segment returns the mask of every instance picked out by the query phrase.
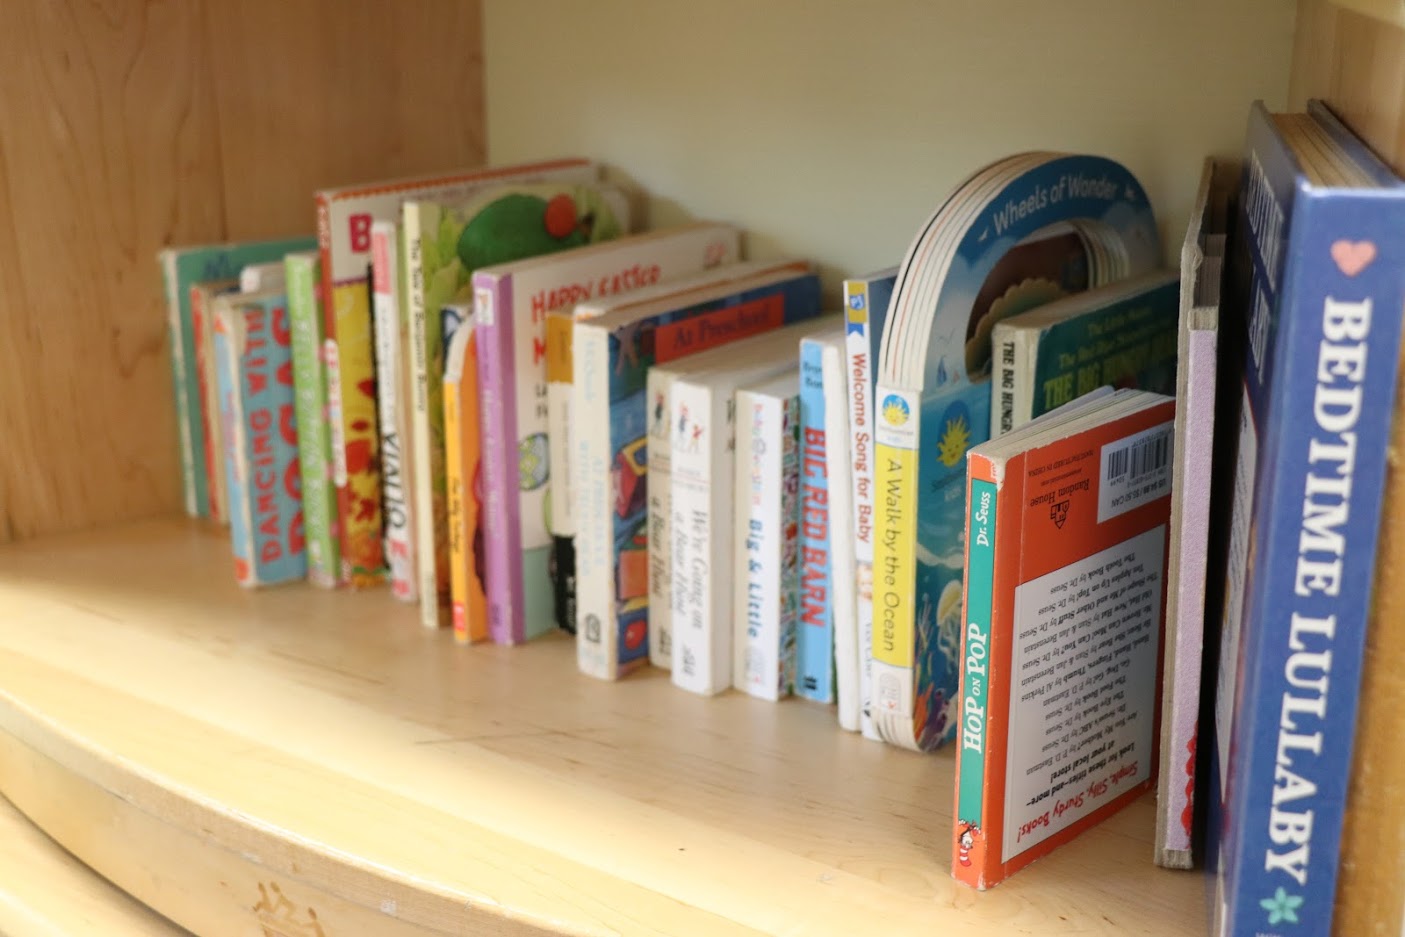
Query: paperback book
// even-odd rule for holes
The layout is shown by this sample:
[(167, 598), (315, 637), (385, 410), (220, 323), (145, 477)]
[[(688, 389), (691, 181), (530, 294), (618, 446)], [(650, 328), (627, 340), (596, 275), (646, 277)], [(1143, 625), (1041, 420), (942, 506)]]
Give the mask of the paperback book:
[(816, 337), (799, 343), (801, 447), (800, 470), (800, 540), (801, 554), (796, 694), (826, 704), (835, 702), (834, 677), (834, 617), (830, 552), (830, 486), (827, 470), (823, 358), (826, 348)]
[(574, 477), (579, 493), (576, 544), (577, 574), (577, 658), (581, 672), (604, 679), (617, 679), (649, 658), (648, 537), (646, 509), (648, 498), (646, 451), (649, 413), (645, 387), (649, 368), (818, 315), (820, 281), (804, 261), (778, 261), (728, 265), (678, 284), (679, 290), (655, 301), (632, 304), (627, 301), (594, 319), (576, 322), (573, 345), (576, 368), (574, 411), (593, 418), (578, 421)]
[(219, 295), (238, 291), (238, 280), (224, 279), (193, 284), (190, 289), (190, 303), (195, 352), (195, 367), (199, 397), (199, 416), (208, 502), (208, 518), (225, 526), (229, 523), (227, 486), (225, 477), (219, 393), (214, 352), (213, 310), (215, 298)]
[(452, 201), (496, 185), (533, 182), (594, 183), (599, 167), (585, 159), (568, 159), (515, 166), (481, 169), (323, 190), (317, 193), (318, 239), (323, 279), (325, 349), (335, 453), (335, 476), (345, 578), (357, 587), (378, 583), (384, 576), (376, 394), (372, 314), (368, 287), (372, 226), (375, 221), (396, 221), (406, 199), (440, 199)]
[(969, 499), (962, 653), (962, 697), (956, 759), (953, 875), (969, 885), (987, 889), (1132, 801), (1151, 785), (1156, 769), (1157, 711), (1170, 497), (1174, 399), (1162, 395), (1127, 389), (1085, 397), (968, 452)]

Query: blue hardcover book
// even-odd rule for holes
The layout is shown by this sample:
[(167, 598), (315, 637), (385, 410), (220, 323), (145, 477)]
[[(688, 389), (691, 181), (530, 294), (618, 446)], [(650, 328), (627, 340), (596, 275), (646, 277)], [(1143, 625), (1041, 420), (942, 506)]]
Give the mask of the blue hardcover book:
[(1214, 933), (1228, 937), (1326, 937), (1331, 933), (1340, 845), (1385, 477), (1405, 290), (1405, 186), (1324, 108), (1312, 103), (1307, 114), (1271, 115), (1258, 103), (1250, 113), (1239, 219), (1239, 297), (1249, 312), (1215, 721), (1218, 830)]
[(584, 673), (604, 679), (616, 679), (648, 661), (648, 622), (647, 437), (649, 418), (646, 384), (648, 368), (817, 316), (820, 308), (820, 281), (804, 261), (741, 264), (698, 275), (697, 284), (677, 294), (635, 306), (628, 302), (596, 318), (574, 322), (574, 412), (580, 415), (573, 447), (573, 475), (578, 486), (576, 546), (578, 666)]
[(249, 294), (225, 294), (215, 300), (214, 342), (222, 424), (227, 434), (224, 444), (232, 540), (237, 582), (246, 588), (306, 578), (307, 566), (301, 495), (301, 475), (297, 439), (290, 327), (285, 296), (279, 290)]
[(835, 702), (834, 667), (834, 620), (828, 484), (826, 465), (826, 446), (840, 443), (825, 437), (825, 406), (822, 365), (824, 345), (819, 339), (803, 339), (800, 344), (800, 542), (799, 625), (797, 632), (797, 661), (795, 689), (798, 695), (824, 703)]

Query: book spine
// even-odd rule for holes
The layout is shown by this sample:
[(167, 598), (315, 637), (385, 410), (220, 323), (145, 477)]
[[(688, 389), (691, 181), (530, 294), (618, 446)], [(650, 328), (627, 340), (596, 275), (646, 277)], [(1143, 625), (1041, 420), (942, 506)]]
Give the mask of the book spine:
[(253, 548), (247, 482), (247, 463), (243, 455), (244, 426), (238, 362), (242, 351), (243, 322), (237, 311), (216, 306), (213, 321), (216, 371), (224, 436), (221, 443), (227, 481), (230, 512), (230, 533), (236, 581), (241, 586), (254, 585)]
[[(733, 654), (732, 671), (734, 688), (763, 699), (774, 700), (780, 697), (779, 668), (780, 558), (778, 525), (780, 510), (780, 428), (772, 409), (776, 401), (742, 390), (735, 397), (740, 428), (737, 437), (735, 466), (736, 484), (733, 566), (736, 588), (733, 597)], [(657, 485), (658, 477), (651, 462), (651, 481)]]
[(800, 510), (801, 566), (797, 694), (824, 703), (834, 703), (834, 626), (830, 553), (830, 534), (829, 487), (826, 463), (825, 408), (823, 379), (822, 346), (812, 341), (802, 341), (800, 347), (801, 477)]
[[(459, 545), (459, 559), (453, 568), (461, 574), (461, 591), (455, 595), (453, 615), (455, 634), (460, 642), (478, 642), (489, 638), (484, 562), (484, 538), (480, 483), (481, 449), (479, 426), (479, 373), (476, 335), (471, 321), (459, 326), (469, 330), (463, 345), (463, 358), (459, 365), (457, 388), (454, 407), (458, 424), (453, 433), (459, 459), (458, 482), (459, 525), (450, 532)], [(449, 430), (446, 395), (446, 434)]]
[(485, 522), (487, 544), (486, 567), (488, 610), (491, 636), (496, 643), (515, 644), (525, 640), (522, 600), (522, 556), (518, 504), (518, 467), (516, 439), (516, 381), (513, 373), (512, 322), (512, 287), (510, 279), (474, 276), (475, 309), (480, 375)]
[(192, 427), (193, 417), (188, 387), (189, 383), (190, 356), (187, 352), (186, 334), (188, 330), (184, 321), (175, 259), (162, 255), (162, 269), (167, 301), (167, 326), (182, 473), (182, 487), (185, 512), (190, 517), (206, 517), (209, 505), (201, 506), (199, 478)]
[(341, 582), (340, 544), (336, 521), (336, 494), (333, 484), (325, 370), (322, 357), (319, 261), (313, 257), (293, 254), (286, 259), (289, 315), (290, 324), (305, 537), (307, 546), (309, 578), (315, 585), (330, 588)]
[(209, 320), (209, 311), (205, 309), (205, 291), (193, 285), (189, 297), (193, 337), (199, 418), (209, 518), (217, 523), (228, 524), (226, 494), (223, 488), (223, 471), (219, 451), (217, 384), (213, 373), (214, 363), (211, 359), (213, 325)]
[(671, 389), (671, 421), (682, 433), (672, 453), (672, 488), (673, 570), (672, 607), (674, 624), (672, 682), (680, 688), (703, 695), (714, 695), (731, 685), (730, 650), (723, 661), (718, 659), (715, 632), (725, 624), (714, 618), (714, 587), (713, 546), (718, 519), (714, 517), (712, 491), (714, 485), (712, 448), (724, 444), (718, 436), (726, 430), (713, 412), (711, 390), (677, 380)]
[(834, 640), (835, 682), (834, 688), (840, 726), (848, 731), (860, 731), (860, 675), (861, 665), (856, 607), (856, 577), (852, 466), (847, 441), (850, 437), (846, 358), (841, 347), (825, 345), (823, 356), (823, 373), (825, 445), (825, 471), (827, 478), (831, 599)]
[(572, 428), (571, 402), (573, 371), (572, 350), (573, 316), (555, 311), (546, 317), (546, 350), (549, 472), (548, 485), (550, 496), (549, 529), (552, 539), (549, 569), (553, 590), (555, 623), (557, 627), (572, 633), (575, 629), (574, 487), (571, 472)]
[(798, 394), (785, 398), (780, 409), (780, 426), (782, 443), (780, 512), (778, 519), (781, 551), (779, 593), (780, 608), (779, 639), (780, 694), (784, 696), (793, 694), (797, 678), (801, 539), (799, 530), (800, 498), (800, 401)]
[(874, 590), (873, 661), (873, 708), (876, 727), (885, 741), (911, 748), (915, 745), (913, 725), (915, 622), (917, 484), (920, 401), (918, 393), (878, 384), (875, 393), (876, 411)]
[(853, 516), (856, 582), (855, 612), (857, 620), (860, 662), (860, 730), (865, 737), (880, 740), (872, 718), (872, 673), (874, 517), (874, 477), (873, 346), (874, 318), (883, 314), (872, 308), (869, 283), (865, 280), (845, 281), (845, 338), (849, 386), (850, 454), (852, 465)]
[(1016, 361), (1018, 351), (1015, 330), (1002, 324), (996, 324), (992, 333), (992, 359), (994, 363), (991, 386), (994, 397), (992, 401), (991, 439), (1010, 431), (1015, 425), (1017, 375), (1019, 371)]
[[(980, 889), (994, 883), (999, 857), (1000, 834), (993, 829), (993, 792), (997, 779), (987, 773), (987, 754), (990, 749), (989, 717), (994, 705), (991, 644), (995, 620), (998, 526), (1001, 519), (996, 466), (984, 456), (969, 455), (964, 590), (964, 624), (961, 635), (962, 678), (960, 720), (956, 750), (955, 821), (953, 828), (953, 878)], [(1011, 569), (1002, 569), (1002, 580), (1012, 575)]]
[(339, 453), (336, 458), (339, 520), (344, 578), (355, 587), (377, 585), (385, 578), (379, 464), (379, 441), (371, 309), (367, 275), (328, 285), (328, 259), (324, 257), (324, 316), (328, 323), (324, 348), (328, 363), (329, 395), (336, 413), (334, 437)]
[(469, 643), (467, 594), (468, 590), (469, 541), (465, 531), (466, 523), (464, 449), (461, 439), (463, 415), (460, 411), (461, 378), (446, 376), (443, 386), (445, 437), (446, 518), (449, 537), (449, 553), (451, 616), (454, 639), (461, 644)]
[[(1405, 224), (1405, 200), (1300, 194), (1293, 209), (1280, 301), (1256, 306), (1250, 325), (1250, 357), (1245, 379), (1248, 402), (1263, 433), (1251, 532), (1253, 562), (1245, 570), (1240, 690), (1233, 721), (1226, 880), (1229, 934), (1329, 935), (1332, 929), (1337, 872), (1362, 669), (1385, 479), (1393, 396), (1400, 343), (1400, 310), (1405, 303), (1405, 247), (1397, 235)], [(1266, 385), (1272, 383), (1272, 406), (1265, 416)]]
[(399, 390), (402, 383), (399, 371), (402, 363), (397, 275), (397, 229), (394, 223), (374, 222), (371, 228), (372, 300), (376, 356), (377, 413), (380, 425), (382, 508), (384, 527), (384, 547), (392, 594), (401, 601), (414, 602), (420, 594), (415, 533), (417, 526), (407, 489), (412, 480), (407, 478), (403, 456), (406, 434), (400, 418), (402, 407)]
[(650, 663), (667, 671), (672, 665), (672, 574), (671, 487), (672, 483), (671, 450), (672, 445), (670, 392), (675, 372), (651, 367), (646, 380), (646, 400), (649, 407), (647, 525), (649, 549), (649, 637)]
[[(341, 559), (340, 582), (353, 582), (352, 556), (349, 552), (351, 532), (348, 528), (351, 505), (351, 494), (347, 479), (346, 435), (344, 431), (342, 379), (336, 332), (337, 315), (332, 264), (332, 238), (329, 200), (320, 193), (316, 199), (318, 251), (321, 278), (322, 324), (322, 358), (326, 376), (328, 407), (327, 417), (332, 449), (332, 482), (336, 500), (336, 528), (340, 540), (338, 550)], [(364, 585), (364, 576), (357, 575), (353, 584)]]
[(573, 326), (574, 390), (574, 411), (595, 416), (580, 423), (574, 436), (574, 475), (578, 497), (576, 532), (577, 622), (576, 641), (578, 670), (590, 676), (611, 681), (617, 677), (618, 618), (614, 606), (614, 558), (611, 475), (613, 406), (610, 401), (609, 333), (577, 323)]

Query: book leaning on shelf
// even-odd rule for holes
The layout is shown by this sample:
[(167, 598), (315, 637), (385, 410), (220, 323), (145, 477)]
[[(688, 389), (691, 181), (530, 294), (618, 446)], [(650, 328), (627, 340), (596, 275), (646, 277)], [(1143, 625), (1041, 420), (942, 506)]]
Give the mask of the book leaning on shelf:
[(1250, 112), (1229, 294), (1248, 317), (1214, 730), (1210, 859), (1215, 872), (1215, 933), (1221, 937), (1325, 937), (1331, 932), (1364, 652), (1371, 629), (1396, 624), (1369, 618), (1384, 494), (1405, 293), (1405, 186), (1320, 102), (1310, 102), (1306, 114), (1271, 114), (1258, 102)]
[(1174, 399), (1134, 389), (1107, 393), (1105, 387), (968, 452), (968, 517), (961, 652), (963, 689), (957, 743), (953, 875), (976, 888), (990, 887), (1135, 799), (1155, 778), (1158, 698), (1169, 515)]

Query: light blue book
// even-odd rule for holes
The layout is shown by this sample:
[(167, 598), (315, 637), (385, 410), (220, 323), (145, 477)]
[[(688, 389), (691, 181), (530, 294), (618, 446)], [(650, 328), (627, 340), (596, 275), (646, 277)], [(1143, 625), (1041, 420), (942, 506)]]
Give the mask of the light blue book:
[(800, 487), (799, 502), (800, 558), (796, 688), (797, 695), (824, 703), (835, 703), (833, 582), (830, 554), (830, 534), (829, 489), (826, 465), (825, 403), (822, 370), (824, 343), (813, 338), (800, 341)]

